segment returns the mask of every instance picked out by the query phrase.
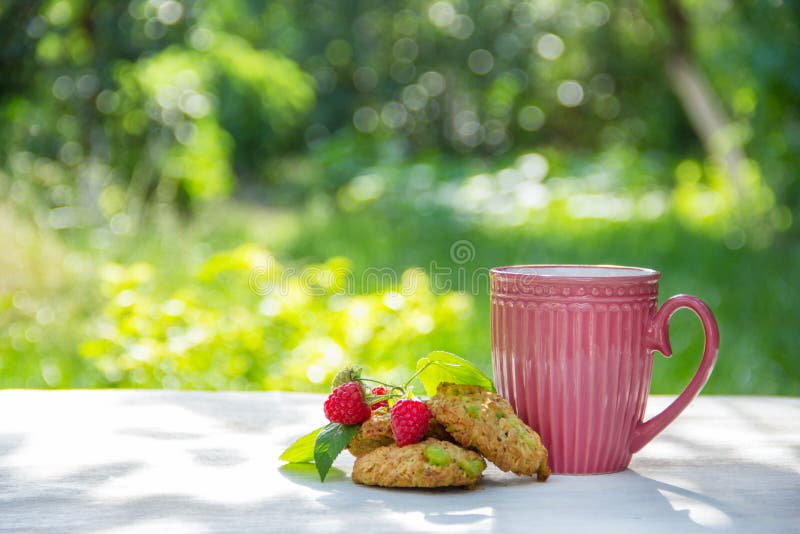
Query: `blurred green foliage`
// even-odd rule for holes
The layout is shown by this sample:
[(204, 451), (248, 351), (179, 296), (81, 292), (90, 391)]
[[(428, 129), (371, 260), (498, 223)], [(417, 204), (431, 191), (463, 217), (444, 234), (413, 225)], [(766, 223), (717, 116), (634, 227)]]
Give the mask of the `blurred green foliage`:
[[(224, 389), (320, 389), (346, 360), (365, 364), (373, 374), (406, 375), (418, 357), (436, 348), (457, 352), (489, 369), (488, 302), (483, 268), (510, 263), (621, 263), (655, 267), (663, 272), (662, 296), (688, 291), (706, 299), (719, 317), (723, 342), (720, 361), (707, 389), (712, 392), (800, 394), (800, 366), (792, 353), (797, 343), (800, 182), (800, 73), (793, 56), (800, 47), (800, 8), (796, 2), (511, 0), (487, 2), (406, 0), (392, 5), (370, 0), (234, 1), (176, 0), (50, 0), (0, 3), (0, 247), (0, 387), (170, 387)], [(679, 392), (693, 371), (703, 338), (695, 321), (681, 311), (673, 329), (674, 359), (657, 363), (653, 391)], [(677, 56), (697, 70), (724, 121), (722, 130), (705, 140), (668, 67)], [(736, 176), (726, 165), (731, 154), (741, 154)], [(453, 255), (454, 244), (467, 242), (467, 258)]]
[[(439, 323), (440, 335), (452, 335), (471, 312), (471, 300), (459, 294), (432, 295), (423, 270), (403, 272), (394, 291), (378, 295), (343, 295), (349, 262), (338, 257), (318, 265), (305, 265), (302, 276), (286, 270), (263, 248), (247, 244), (234, 250), (213, 255), (199, 265), (180, 287), (158, 288), (151, 265), (141, 262), (128, 266), (109, 264), (102, 269), (102, 293), (108, 298), (104, 309), (91, 327), (91, 337), (80, 345), (80, 355), (94, 362), (110, 382), (125, 386), (157, 386), (220, 389), (243, 389), (254, 386), (269, 389), (305, 389), (310, 384), (330, 383), (331, 374), (351, 361), (367, 361), (375, 372), (395, 374), (427, 348), (426, 335)], [(374, 359), (375, 354), (392, 354), (393, 358)]]

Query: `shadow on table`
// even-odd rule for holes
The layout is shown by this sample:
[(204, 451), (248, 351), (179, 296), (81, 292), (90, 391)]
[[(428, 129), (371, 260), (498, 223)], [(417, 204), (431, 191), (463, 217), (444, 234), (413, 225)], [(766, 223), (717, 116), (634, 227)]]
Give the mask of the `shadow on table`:
[[(395, 521), (397, 525), (405, 525), (412, 529), (427, 530), (446, 525), (452, 526), (455, 530), (513, 532), (529, 532), (539, 525), (547, 525), (558, 531), (582, 531), (589, 527), (593, 530), (620, 532), (645, 529), (649, 532), (699, 532), (738, 529), (735, 518), (737, 514), (729, 505), (679, 486), (657, 481), (630, 470), (621, 473), (598, 476), (554, 476), (544, 485), (526, 477), (492, 473), (474, 488), (427, 490), (358, 487), (355, 498), (364, 499), (379, 522)], [(337, 482), (346, 478), (340, 470), (322, 486), (313, 465), (288, 465), (280, 468), (280, 473), (294, 483), (310, 486), (325, 493), (316, 500), (334, 514), (355, 497), (349, 481)]]
[[(621, 473), (583, 476), (554, 475), (547, 484), (552, 484), (551, 491), (538, 489), (527, 494), (523, 502), (512, 502), (499, 498), (495, 509), (496, 519), (494, 525), (500, 532), (523, 530), (515, 521), (519, 508), (533, 508), (536, 522), (555, 526), (568, 531), (579, 531), (591, 526), (592, 530), (616, 532), (639, 531), (645, 529), (649, 532), (703, 532), (734, 527), (733, 512), (727, 504), (680, 486), (665, 483), (648, 477), (629, 469)], [(525, 482), (518, 479), (510, 484), (496, 483), (500, 487), (518, 487)], [(702, 518), (697, 512), (703, 511)]]
[(371, 525), (394, 529), (403, 528), (413, 531), (426, 531), (437, 525), (459, 526), (459, 530), (479, 531), (490, 525), (492, 518), (491, 508), (483, 504), (476, 507), (475, 498), (481, 492), (481, 488), (407, 489), (397, 489), (363, 486), (352, 483), (343, 471), (333, 468), (327, 477), (325, 483), (321, 484), (315, 467), (311, 464), (286, 464), (279, 468), (280, 474), (290, 481), (323, 492), (316, 502), (327, 507), (332, 515), (341, 515), (341, 511), (349, 509), (354, 513), (358, 509), (358, 515), (370, 517), (369, 521)]

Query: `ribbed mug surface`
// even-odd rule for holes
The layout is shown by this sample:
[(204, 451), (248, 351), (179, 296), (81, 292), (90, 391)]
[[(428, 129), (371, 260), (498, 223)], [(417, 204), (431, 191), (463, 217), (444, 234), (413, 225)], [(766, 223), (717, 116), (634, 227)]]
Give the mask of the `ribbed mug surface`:
[(631, 444), (634, 434), (643, 417), (650, 386), (653, 358), (647, 334), (656, 313), (659, 273), (648, 269), (614, 267), (542, 266), (519, 266), (493, 269), (491, 279), (491, 314), (493, 371), (497, 390), (510, 400), (520, 417), (540, 434), (549, 451), (549, 462), (553, 473), (572, 474), (606, 473), (624, 470), (632, 458)]

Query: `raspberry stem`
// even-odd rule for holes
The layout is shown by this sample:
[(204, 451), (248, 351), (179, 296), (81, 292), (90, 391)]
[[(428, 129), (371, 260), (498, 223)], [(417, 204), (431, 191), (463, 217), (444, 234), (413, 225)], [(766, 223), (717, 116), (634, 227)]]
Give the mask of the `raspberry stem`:
[(428, 361), (420, 368), (416, 370), (406, 382), (402, 388), (405, 392), (412, 383), (428, 366), (436, 362)]
[(398, 386), (391, 384), (375, 379), (365, 377), (361, 377), (360, 380), (362, 381), (375, 383), (381, 385), (386, 386), (393, 389), (397, 388)]

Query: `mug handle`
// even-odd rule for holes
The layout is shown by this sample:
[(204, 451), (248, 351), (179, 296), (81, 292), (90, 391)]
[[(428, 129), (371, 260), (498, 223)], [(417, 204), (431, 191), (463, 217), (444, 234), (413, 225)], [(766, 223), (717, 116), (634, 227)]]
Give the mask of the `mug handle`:
[(665, 301), (653, 318), (648, 332), (647, 345), (650, 351), (657, 350), (667, 357), (672, 355), (668, 326), (672, 316), (678, 309), (687, 308), (691, 310), (700, 318), (705, 334), (705, 346), (700, 364), (692, 379), (682, 393), (663, 411), (645, 422), (640, 421), (635, 428), (630, 445), (630, 452), (634, 453), (640, 450), (676, 418), (698, 394), (708, 380), (717, 358), (719, 345), (719, 332), (717, 323), (709, 307), (700, 299), (692, 295), (678, 294)]

